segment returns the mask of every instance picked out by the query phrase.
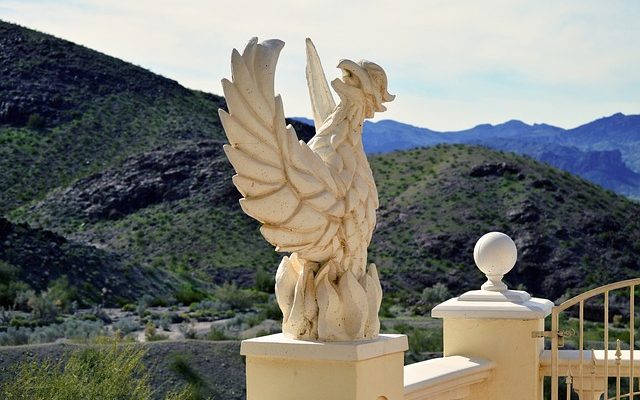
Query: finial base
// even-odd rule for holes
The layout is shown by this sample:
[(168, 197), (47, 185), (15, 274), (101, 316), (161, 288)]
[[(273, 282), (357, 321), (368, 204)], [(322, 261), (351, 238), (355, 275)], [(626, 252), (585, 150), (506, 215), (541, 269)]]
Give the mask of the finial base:
[(496, 291), (484, 290), (473, 290), (475, 291), (470, 291), (463, 294), (457, 298), (461, 301), (499, 302), (524, 303), (531, 299), (531, 295), (525, 291), (513, 290)]
[(507, 291), (508, 289), (507, 285), (502, 281), (503, 275), (486, 275), (488, 279), (481, 287), (482, 290), (490, 291), (499, 292)]

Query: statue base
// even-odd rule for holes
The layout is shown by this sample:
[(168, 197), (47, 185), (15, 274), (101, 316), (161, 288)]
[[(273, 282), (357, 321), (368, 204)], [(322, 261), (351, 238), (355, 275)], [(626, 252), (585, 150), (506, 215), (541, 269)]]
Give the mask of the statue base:
[(403, 400), (404, 385), (403, 380), (404, 352), (409, 348), (406, 335), (388, 334), (379, 335), (376, 339), (347, 342), (322, 342), (306, 341), (286, 338), (282, 333), (242, 341), (241, 354), (246, 356), (247, 400), (379, 400)]

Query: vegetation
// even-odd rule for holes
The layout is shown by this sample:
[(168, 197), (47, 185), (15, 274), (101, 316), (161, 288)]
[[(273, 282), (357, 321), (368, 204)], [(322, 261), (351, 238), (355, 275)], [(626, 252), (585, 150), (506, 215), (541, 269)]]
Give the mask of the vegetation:
[[(149, 382), (149, 377), (142, 363), (144, 349), (130, 345), (123, 345), (113, 342), (100, 346), (92, 346), (73, 352), (66, 362), (46, 360), (29, 362), (16, 366), (15, 378), (4, 385), (1, 390), (5, 400), (63, 400), (74, 399), (143, 400), (152, 398), (153, 390)], [(189, 389), (167, 395), (166, 400), (189, 399)]]

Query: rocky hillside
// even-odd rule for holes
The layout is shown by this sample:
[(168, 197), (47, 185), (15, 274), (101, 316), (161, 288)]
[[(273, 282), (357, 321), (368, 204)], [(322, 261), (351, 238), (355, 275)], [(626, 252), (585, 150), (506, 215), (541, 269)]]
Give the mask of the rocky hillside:
[(175, 143), (186, 139), (223, 138), (216, 110), (225, 103), (220, 97), (186, 89), (174, 81), (154, 74), (144, 69), (64, 40), (0, 21), (0, 172), (0, 215), (45, 193), (49, 190), (101, 169), (129, 155), (168, 143)]
[[(476, 239), (490, 230), (504, 231), (515, 239), (520, 251), (518, 266), (508, 277), (510, 285), (525, 287), (534, 294), (556, 299), (566, 292), (635, 275), (640, 266), (633, 254), (640, 250), (640, 222), (628, 217), (640, 214), (640, 206), (569, 174), (516, 155), (461, 145), (441, 145), (436, 147), (389, 154), (371, 158), (372, 166), (379, 188), (381, 203), (378, 225), (369, 257), (381, 268), (385, 289), (403, 302), (414, 302), (424, 288), (443, 282), (453, 294), (478, 287), (483, 278), (473, 265), (472, 250)], [(259, 235), (257, 223), (243, 214), (237, 203), (239, 196), (229, 180), (232, 172), (218, 143), (210, 141), (182, 143), (178, 148), (163, 148), (131, 157), (118, 166), (75, 182), (66, 189), (51, 192), (44, 200), (23, 211), (19, 218), (35, 226), (46, 227), (76, 240), (121, 254), (128, 261), (181, 273), (187, 272), (206, 282), (217, 283), (232, 280), (249, 287), (258, 268), (274, 271), (279, 257)]]
[[(239, 195), (231, 184), (232, 171), (221, 149), (223, 136), (215, 109), (225, 104), (221, 97), (185, 89), (173, 81), (80, 46), (7, 23), (0, 23), (0, 70), (4, 71), (0, 89), (0, 215), (4, 214), (0, 259), (12, 280), (33, 281), (37, 290), (65, 274), (72, 287), (91, 300), (105, 287), (114, 302), (134, 301), (142, 292), (161, 298), (178, 285), (179, 290), (206, 290), (215, 284), (233, 281), (242, 287), (254, 286), (258, 269), (273, 273), (280, 257), (260, 236), (257, 223), (242, 213), (237, 202)], [(508, 279), (513, 286), (522, 285), (535, 294), (556, 299), (568, 291), (636, 275), (640, 248), (639, 205), (573, 176), (523, 157), (472, 146), (448, 145), (371, 157), (381, 197), (381, 206), (370, 257), (380, 267), (388, 300), (407, 306), (419, 303), (422, 291), (442, 281), (453, 294), (478, 286), (482, 279), (471, 258), (474, 241), (489, 230), (502, 230), (516, 239), (520, 249), (520, 262)], [(295, 123), (301, 138), (307, 139), (314, 133), (307, 125)]]
[(113, 167), (79, 180), (65, 188), (53, 191), (42, 201), (15, 214), (33, 226), (46, 227), (75, 240), (114, 251), (133, 263), (170, 271), (211, 283), (234, 281), (246, 287), (252, 285), (254, 273), (259, 265), (270, 266), (276, 263), (277, 255), (259, 235), (257, 223), (243, 214), (238, 205), (239, 194), (229, 180), (233, 173), (219, 142), (203, 140), (166, 146), (130, 157)]
[(70, 298), (79, 300), (80, 306), (88, 306), (94, 304), (117, 304), (139, 298), (146, 293), (153, 293), (158, 297), (172, 294), (177, 282), (160, 269), (154, 270), (124, 261), (122, 257), (107, 249), (99, 249), (93, 246), (71, 240), (50, 231), (32, 228), (24, 224), (14, 224), (0, 216), (0, 275), (3, 279), (0, 283), (0, 306), (11, 306), (13, 302), (12, 296), (16, 295), (15, 291), (29, 288), (39, 291), (45, 290), (55, 282), (64, 279)]
[[(13, 295), (21, 286), (17, 282), (29, 282), (33, 289), (40, 290), (65, 275), (82, 300), (102, 300), (102, 287), (107, 289), (106, 300), (112, 304), (135, 300), (145, 293), (164, 298), (176, 284), (205, 287), (207, 282), (238, 279), (248, 285), (254, 272), (247, 266), (238, 269), (240, 277), (217, 271), (216, 264), (203, 265), (207, 257), (190, 256), (228, 236), (218, 233), (227, 229), (224, 210), (217, 210), (216, 199), (232, 196), (235, 205), (235, 189), (226, 186), (219, 191), (221, 168), (228, 174), (226, 163), (221, 156), (222, 131), (216, 110), (226, 104), (222, 97), (186, 89), (175, 82), (139, 67), (61, 39), (12, 24), (0, 22), (0, 214), (22, 215), (29, 210), (33, 217), (19, 219), (34, 222), (34, 228), (5, 221), (0, 232), (0, 263), (5, 263), (11, 283), (0, 284), (0, 297)], [(179, 224), (189, 233), (184, 235), (152, 228), (182, 217), (185, 209), (190, 219)], [(305, 141), (313, 135), (313, 128), (296, 121), (290, 121)], [(219, 216), (212, 227), (196, 228), (212, 214)], [(45, 198), (53, 199), (48, 212), (33, 200)], [(199, 238), (198, 232), (219, 232), (208, 239)], [(205, 270), (209, 272), (202, 281), (194, 271)], [(217, 251), (225, 258), (224, 246), (220, 244)]]
[(419, 290), (444, 281), (453, 293), (480, 286), (483, 278), (473, 265), (472, 251), (476, 240), (484, 233), (494, 230), (502, 231), (514, 238), (519, 250), (518, 264), (506, 279), (513, 286), (520, 286), (537, 295), (556, 299), (566, 293), (628, 277), (636, 277), (640, 266), (636, 256), (640, 250), (640, 205), (569, 174), (517, 155), (462, 145), (441, 145), (430, 148), (394, 153), (372, 158), (372, 165), (381, 195), (379, 222), (372, 250), (372, 258), (384, 271), (386, 282), (392, 282), (397, 289)]

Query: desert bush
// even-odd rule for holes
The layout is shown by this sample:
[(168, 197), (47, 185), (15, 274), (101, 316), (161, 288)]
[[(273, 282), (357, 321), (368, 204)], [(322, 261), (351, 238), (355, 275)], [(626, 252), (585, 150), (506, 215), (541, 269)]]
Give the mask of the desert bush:
[(169, 331), (170, 329), (171, 321), (169, 315), (165, 312), (157, 321), (157, 323), (158, 327), (159, 327), (165, 331)]
[(185, 283), (173, 294), (177, 302), (181, 303), (184, 305), (189, 305), (195, 302), (199, 302), (206, 298), (206, 295), (201, 291), (196, 288), (191, 284)]
[(206, 338), (208, 340), (214, 341), (227, 340), (231, 339), (226, 333), (224, 329), (222, 328), (215, 327), (212, 325), (209, 332), (207, 333)]
[(31, 129), (39, 129), (43, 128), (45, 124), (44, 119), (42, 115), (38, 113), (32, 113), (34, 114), (30, 114), (27, 121), (26, 126)]
[(147, 294), (146, 294), (140, 299), (139, 300), (136, 309), (136, 313), (141, 317), (143, 317), (148, 307), (150, 306), (154, 299), (153, 297)]
[(54, 322), (60, 313), (60, 309), (50, 291), (46, 291), (39, 294), (35, 294), (28, 299), (27, 304), (31, 311), (34, 319), (41, 321), (45, 324)]
[(211, 310), (220, 311), (218, 310), (223, 310), (224, 306), (219, 301), (207, 300), (201, 300), (203, 301), (193, 303), (190, 305), (189, 310), (193, 312), (196, 311)]
[(17, 294), (29, 290), (29, 286), (25, 282), (18, 280), (19, 268), (0, 260), (0, 306), (9, 307), (14, 306)]
[(270, 293), (274, 293), (275, 289), (275, 278), (274, 274), (267, 271), (261, 266), (258, 269), (255, 276), (255, 288), (259, 291)]
[(260, 313), (264, 319), (281, 320), (282, 318), (282, 312), (279, 307), (276, 300), (274, 295), (272, 295), (267, 302), (259, 306)]
[(193, 325), (185, 322), (184, 322), (179, 325), (178, 329), (183, 335), (185, 339), (196, 339), (197, 337), (197, 333)]
[(145, 328), (145, 337), (148, 339), (156, 334), (156, 327), (154, 323), (150, 321), (146, 323)]
[(70, 310), (71, 304), (77, 297), (77, 293), (75, 289), (69, 285), (68, 277), (64, 275), (50, 283), (47, 292), (47, 297), (61, 310), (66, 312)]
[(264, 303), (268, 299), (268, 295), (264, 293), (249, 289), (239, 289), (235, 283), (226, 283), (221, 286), (216, 287), (214, 290), (214, 297), (219, 301), (228, 307), (234, 310), (246, 310), (251, 308), (260, 303)]
[(147, 341), (158, 341), (167, 340), (169, 337), (169, 335), (165, 334), (158, 333), (156, 327), (154, 323), (150, 321), (145, 326), (145, 337)]
[(11, 318), (11, 314), (2, 306), (0, 306), (0, 325), (6, 325), (10, 322)]
[(405, 354), (405, 363), (412, 363), (425, 360), (424, 353), (433, 352), (442, 352), (442, 329), (439, 328), (427, 329), (420, 328), (404, 323), (393, 325), (393, 331), (406, 334), (408, 336), (409, 350)]
[(29, 328), (15, 327), (9, 327), (6, 332), (0, 332), (0, 345), (5, 346), (11, 346), (29, 344), (29, 336), (30, 330)]
[[(5, 400), (57, 400), (80, 399), (123, 400), (151, 400), (153, 391), (142, 361), (145, 352), (143, 348), (132, 345), (121, 345), (114, 342), (106, 345), (90, 347), (75, 351), (71, 354), (66, 363), (62, 361), (56, 362), (49, 360), (25, 362), (17, 366), (15, 378), (6, 382), (2, 388)], [(168, 395), (166, 399), (187, 400), (187, 390)]]
[(140, 323), (132, 317), (124, 317), (118, 321), (113, 324), (113, 329), (118, 330), (125, 335), (132, 332), (136, 331), (140, 329)]
[(0, 305), (10, 307), (15, 304), (16, 297), (18, 293), (23, 292), (29, 290), (29, 286), (25, 283), (21, 281), (3, 281), (3, 283), (0, 283)]
[(45, 343), (52, 342), (60, 338), (65, 338), (76, 341), (88, 341), (105, 334), (104, 324), (100, 321), (87, 321), (75, 319), (70, 319), (58, 324), (53, 324), (45, 326), (31, 328), (27, 327), (9, 327), (6, 332), (0, 332), (0, 346)]
[(446, 285), (440, 282), (438, 282), (432, 286), (424, 289), (421, 296), (423, 302), (429, 305), (434, 305), (442, 302), (449, 299), (451, 295)]

